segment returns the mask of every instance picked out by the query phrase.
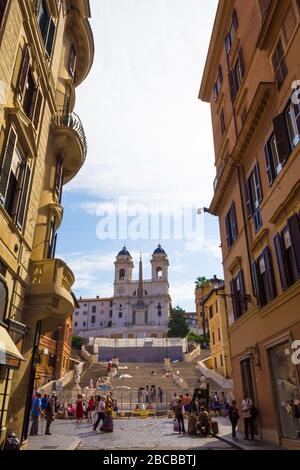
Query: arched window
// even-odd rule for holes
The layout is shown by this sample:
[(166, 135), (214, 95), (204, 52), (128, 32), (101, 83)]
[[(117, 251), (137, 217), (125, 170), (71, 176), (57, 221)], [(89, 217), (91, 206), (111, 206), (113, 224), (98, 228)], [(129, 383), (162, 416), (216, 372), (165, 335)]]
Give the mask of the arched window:
[(146, 297), (148, 294), (147, 290), (146, 289), (144, 293)]
[(161, 279), (163, 274), (162, 268), (161, 267), (157, 267), (156, 270), (156, 277), (157, 279)]
[(119, 273), (119, 280), (125, 280), (126, 274), (125, 269), (121, 269)]
[(0, 279), (0, 321), (2, 321), (4, 320), (6, 316), (6, 312), (8, 299), (8, 290), (5, 282)]
[(161, 312), (162, 308), (160, 302), (157, 307), (158, 315), (160, 318), (162, 315), (162, 310)]
[(136, 296), (136, 289), (133, 294), (133, 296)]

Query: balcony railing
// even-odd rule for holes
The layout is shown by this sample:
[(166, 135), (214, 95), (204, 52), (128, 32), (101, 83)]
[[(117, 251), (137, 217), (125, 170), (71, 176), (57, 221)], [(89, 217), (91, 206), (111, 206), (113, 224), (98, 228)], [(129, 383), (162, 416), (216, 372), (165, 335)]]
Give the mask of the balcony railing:
[(52, 122), (55, 127), (60, 128), (68, 128), (73, 130), (77, 136), (81, 144), (83, 152), (83, 157), (85, 161), (87, 152), (87, 141), (84, 129), (81, 121), (79, 117), (76, 113), (72, 112), (67, 112), (63, 110), (54, 114), (52, 118)]
[(56, 285), (66, 290), (68, 293), (72, 293), (72, 286), (74, 282), (74, 275), (68, 267), (64, 262), (58, 259), (45, 259), (47, 260), (34, 261), (32, 265), (31, 284), (33, 290), (43, 292), (50, 287)]

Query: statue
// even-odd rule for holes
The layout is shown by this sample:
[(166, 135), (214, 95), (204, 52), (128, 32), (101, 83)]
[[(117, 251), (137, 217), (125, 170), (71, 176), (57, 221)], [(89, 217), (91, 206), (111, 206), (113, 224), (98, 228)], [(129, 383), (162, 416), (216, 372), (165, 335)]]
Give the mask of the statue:
[(90, 389), (94, 389), (94, 385), (93, 378), (91, 378), (90, 383)]
[(200, 390), (207, 390), (208, 384), (207, 380), (205, 376), (202, 376), (200, 379), (200, 387), (199, 385)]

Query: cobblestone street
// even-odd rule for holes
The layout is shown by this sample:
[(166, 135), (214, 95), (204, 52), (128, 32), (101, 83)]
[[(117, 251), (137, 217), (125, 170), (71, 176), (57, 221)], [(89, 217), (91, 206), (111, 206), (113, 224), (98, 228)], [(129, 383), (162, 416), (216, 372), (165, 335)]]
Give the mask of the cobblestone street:
[[(156, 419), (119, 419), (114, 421), (114, 432), (111, 434), (103, 434), (98, 431), (93, 431), (91, 424), (85, 422), (78, 424), (74, 421), (55, 421), (52, 426), (51, 431), (53, 435), (66, 436), (66, 435), (75, 437), (81, 440), (81, 445), (80, 449), (93, 450), (101, 449), (105, 450), (132, 449), (136, 450), (140, 449), (157, 450), (179, 450), (196, 449), (200, 447), (204, 449), (230, 449), (230, 446), (213, 437), (207, 438), (201, 438), (197, 436), (180, 435), (173, 432), (173, 421), (165, 418), (158, 418)], [(41, 436), (41, 440), (46, 441), (47, 436)]]

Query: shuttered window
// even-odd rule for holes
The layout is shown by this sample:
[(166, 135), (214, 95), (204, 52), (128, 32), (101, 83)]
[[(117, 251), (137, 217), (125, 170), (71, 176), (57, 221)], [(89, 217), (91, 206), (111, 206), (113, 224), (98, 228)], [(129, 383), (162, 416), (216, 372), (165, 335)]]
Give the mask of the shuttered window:
[(43, 97), (40, 91), (38, 91), (37, 94), (34, 112), (33, 117), (33, 122), (35, 129), (37, 129), (39, 125), (41, 113), (41, 110), (43, 101)]
[(285, 58), (281, 39), (278, 40), (280, 41), (278, 41), (272, 57), (272, 62), (275, 75), (275, 79), (277, 84), (278, 89), (280, 89), (288, 72), (285, 60)]
[(260, 176), (259, 168), (258, 163), (256, 163), (251, 174), (246, 182), (245, 187), (245, 193), (247, 212), (249, 218), (253, 216), (254, 220), (255, 231), (257, 231), (261, 228), (262, 224), (262, 220), (260, 208), (260, 204), (263, 198)]
[(70, 73), (74, 79), (75, 76), (76, 66), (77, 58), (76, 51), (74, 46), (72, 46), (70, 52), (70, 56), (69, 69)]
[(278, 267), (280, 274), (282, 289), (285, 290), (296, 282), (300, 277), (300, 223), (299, 216), (296, 214), (288, 219), (288, 223), (280, 235), (279, 232), (274, 238)]
[(232, 19), (230, 29), (228, 33), (225, 38), (225, 46), (226, 54), (228, 55), (231, 49), (232, 45), (234, 41), (236, 31), (238, 27), (238, 22), (237, 13), (235, 9), (233, 9), (232, 15)]
[(49, 259), (53, 259), (55, 257), (56, 245), (57, 241), (56, 226), (56, 218), (54, 217), (50, 222), (49, 230), (48, 247), (48, 251), (47, 256)]
[(37, 18), (41, 33), (46, 50), (50, 58), (52, 52), (55, 34), (55, 30), (56, 28), (55, 23), (51, 17), (46, 4), (45, 0), (38, 0), (37, 12), (38, 10)]
[(59, 203), (61, 202), (62, 191), (63, 175), (63, 161), (60, 155), (59, 157), (58, 155), (57, 159), (55, 176), (55, 180), (54, 189), (56, 197)]
[(227, 243), (229, 249), (237, 238), (238, 234), (238, 232), (236, 218), (235, 204), (233, 202), (225, 218), (226, 231)]
[(0, 0), (0, 27), (1, 29), (2, 25), (6, 9), (8, 2), (8, 0)]
[(252, 275), (254, 283), (255, 293), (257, 300), (258, 307), (262, 307), (272, 300), (276, 297), (276, 288), (273, 269), (272, 259), (270, 251), (268, 247), (266, 247), (261, 256), (257, 260), (252, 262)]
[(21, 96), (23, 96), (23, 94), (27, 80), (29, 68), (30, 60), (29, 48), (28, 45), (25, 45), (22, 57), (22, 60), (19, 74), (18, 83), (18, 90)]
[(221, 134), (223, 135), (225, 133), (226, 127), (224, 111), (224, 108), (222, 108), (220, 114), (220, 120)]
[(238, 57), (233, 68), (228, 74), (230, 93), (232, 101), (234, 101), (239, 90), (241, 86), (245, 73), (245, 69), (243, 56), (242, 49), (240, 49), (238, 55)]
[(245, 292), (244, 281), (243, 271), (241, 270), (234, 279), (230, 282), (231, 296), (234, 316), (236, 320), (247, 311), (247, 301), (245, 296)]

